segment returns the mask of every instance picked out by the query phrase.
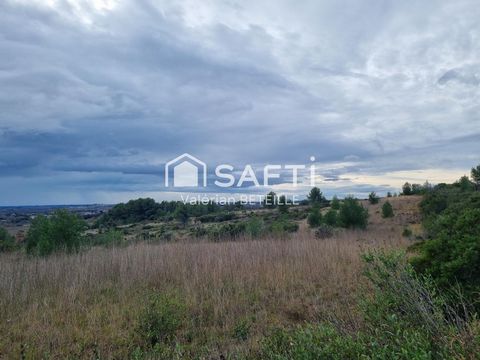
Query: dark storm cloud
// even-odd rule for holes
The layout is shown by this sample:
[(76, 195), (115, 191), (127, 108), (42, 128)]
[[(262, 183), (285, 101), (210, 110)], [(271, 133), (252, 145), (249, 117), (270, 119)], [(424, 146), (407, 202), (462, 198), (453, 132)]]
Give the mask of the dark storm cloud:
[[(444, 1), (420, 2), (374, 1), (367, 6), (354, 1), (296, 2), (285, 1), (199, 2), (195, 1), (71, 0), (59, 2), (8, 0), (0, 4), (0, 186), (11, 190), (0, 194), (0, 203), (111, 201), (147, 194), (163, 197), (163, 163), (187, 151), (209, 164), (209, 179), (213, 179), (213, 167), (220, 163), (230, 163), (240, 170), (247, 164), (310, 164), (309, 157), (314, 155), (326, 184), (333, 184), (342, 192), (391, 189), (383, 182), (362, 184), (353, 180), (365, 176), (379, 176), (396, 171), (441, 168), (462, 171), (478, 161), (479, 91), (479, 10), (474, 1)], [(277, 183), (288, 182), (291, 175), (283, 173)]]

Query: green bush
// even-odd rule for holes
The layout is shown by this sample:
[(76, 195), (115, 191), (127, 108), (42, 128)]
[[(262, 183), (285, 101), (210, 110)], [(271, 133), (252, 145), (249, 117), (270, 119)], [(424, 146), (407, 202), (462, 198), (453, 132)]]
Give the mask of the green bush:
[(407, 237), (411, 237), (413, 233), (411, 229), (407, 227), (406, 227), (403, 229), (402, 236)]
[(121, 231), (114, 229), (110, 229), (105, 232), (101, 233), (100, 233), (94, 237), (91, 243), (93, 245), (99, 245), (108, 247), (111, 246), (115, 246), (122, 245), (124, 242), (124, 235)]
[(371, 192), (369, 195), (369, 200), (370, 204), (378, 204), (380, 199), (375, 192)]
[(275, 221), (270, 224), (270, 231), (275, 234), (278, 235), (289, 233), (292, 233), (298, 231), (299, 226), (296, 222), (290, 221), (286, 218), (282, 218)]
[(49, 217), (41, 215), (37, 216), (32, 222), (26, 237), (26, 249), (28, 253), (39, 255), (47, 255), (55, 251), (63, 250), (69, 252), (77, 251), (85, 242), (85, 237), (82, 232), (86, 229), (86, 223), (76, 215), (65, 210), (58, 210)]
[(2, 227), (0, 227), (0, 252), (6, 252), (15, 250), (17, 247), (14, 237), (10, 235), (7, 231), (7, 230)]
[(260, 218), (256, 216), (252, 216), (246, 223), (245, 233), (249, 236), (253, 238), (261, 236), (264, 232), (264, 221)]
[(363, 207), (356, 198), (350, 196), (345, 198), (340, 208), (338, 216), (338, 224), (343, 227), (348, 228), (355, 228), (366, 229), (368, 222), (368, 210)]
[(288, 213), (289, 207), (288, 201), (285, 195), (281, 195), (279, 198), (278, 203), (278, 209), (281, 214), (285, 214)]
[(416, 245), (418, 256), (412, 259), (412, 263), (417, 271), (430, 275), (444, 291), (456, 291), (460, 289), (469, 300), (475, 303), (479, 309), (478, 293), (480, 289), (480, 194), (470, 186), (462, 186), (465, 181), (463, 178), (451, 185), (443, 184), (438, 185), (431, 191), (426, 193), (420, 205), (424, 219), (423, 223), (427, 236), (426, 240)]
[(430, 274), (443, 289), (447, 289), (459, 284), (471, 300), (475, 300), (480, 289), (480, 208), (466, 208), (461, 210), (453, 209), (437, 217), (428, 227), (429, 232), (432, 237), (419, 246), (420, 253), (418, 257), (411, 260), (417, 271)]
[(393, 208), (390, 202), (388, 201), (386, 201), (382, 206), (382, 217), (385, 218), (389, 218), (394, 216)]
[(335, 195), (334, 195), (331, 202), (330, 207), (331, 205), (331, 209), (335, 210), (339, 210), (340, 208), (340, 202), (337, 196)]
[(322, 214), (318, 208), (315, 207), (311, 209), (310, 213), (307, 218), (307, 221), (310, 227), (319, 227), (322, 222)]
[(158, 344), (164, 343), (168, 343), (174, 340), (178, 330), (183, 326), (186, 314), (186, 309), (185, 305), (178, 296), (167, 293), (155, 293), (150, 294), (146, 305), (140, 313), (137, 325), (136, 332), (142, 342), (149, 347), (154, 347)]
[(333, 227), (337, 226), (337, 222), (338, 214), (337, 210), (331, 209), (325, 214), (324, 219), (325, 224)]
[(208, 230), (208, 236), (214, 240), (233, 239), (238, 237), (244, 235), (246, 230), (246, 222), (238, 222), (234, 223), (229, 223), (211, 226)]

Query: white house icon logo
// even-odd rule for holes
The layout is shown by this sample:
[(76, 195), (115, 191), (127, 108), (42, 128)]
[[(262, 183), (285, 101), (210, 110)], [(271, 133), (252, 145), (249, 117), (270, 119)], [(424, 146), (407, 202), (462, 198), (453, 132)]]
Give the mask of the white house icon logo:
[(206, 164), (197, 158), (187, 153), (185, 153), (166, 163), (165, 168), (165, 186), (168, 187), (169, 185), (170, 169), (173, 168), (173, 187), (199, 187), (199, 172), (203, 178), (203, 187), (207, 187), (207, 168)]

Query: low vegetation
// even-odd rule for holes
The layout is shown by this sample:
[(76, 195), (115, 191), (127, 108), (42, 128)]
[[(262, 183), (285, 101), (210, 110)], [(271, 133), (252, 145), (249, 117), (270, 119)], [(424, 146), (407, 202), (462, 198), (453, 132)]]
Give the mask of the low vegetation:
[(238, 206), (222, 207), (213, 203), (193, 205), (140, 199), (116, 206), (96, 221), (87, 222), (63, 210), (33, 219), (24, 244), (20, 245), (0, 227), (0, 329), (0, 358), (65, 358), (200, 359), (204, 358), (247, 359), (478, 359), (480, 352), (480, 324), (478, 320), (480, 284), (480, 195), (477, 168), (472, 169), (471, 180), (465, 176), (453, 184), (404, 185), (403, 195), (381, 199), (373, 192), (367, 201), (351, 198), (326, 200), (318, 187), (310, 192), (307, 205), (295, 207), (273, 192), (268, 195), (272, 201), (254, 210)]
[(7, 252), (15, 250), (17, 247), (15, 240), (7, 231), (7, 230), (2, 227), (0, 227), (0, 252)]

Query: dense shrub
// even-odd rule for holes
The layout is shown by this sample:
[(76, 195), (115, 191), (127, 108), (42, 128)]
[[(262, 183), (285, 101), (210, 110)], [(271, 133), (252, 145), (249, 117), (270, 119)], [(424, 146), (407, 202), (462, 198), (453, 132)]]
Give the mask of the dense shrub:
[(115, 246), (122, 245), (124, 242), (124, 235), (120, 230), (110, 229), (106, 231), (98, 234), (99, 235), (94, 236), (90, 243), (92, 244), (90, 245), (99, 245), (108, 247), (111, 246)]
[(419, 246), (420, 255), (412, 260), (415, 267), (420, 271), (430, 274), (442, 288), (446, 289), (458, 283), (469, 296), (472, 301), (480, 289), (480, 208), (467, 208), (460, 210), (447, 211), (429, 225), (429, 230), (432, 237)]
[(117, 204), (104, 215), (99, 219), (99, 223), (109, 225), (132, 223), (141, 221), (154, 219), (159, 209), (158, 205), (152, 198), (142, 198), (135, 200), (131, 200), (126, 203)]
[(375, 192), (371, 192), (369, 195), (369, 200), (370, 204), (378, 204), (380, 199)]
[(394, 213), (393, 208), (390, 202), (388, 201), (386, 201), (382, 206), (382, 217), (385, 218), (389, 218), (394, 216)]
[(350, 196), (345, 198), (340, 208), (338, 216), (338, 224), (343, 227), (348, 228), (357, 228), (364, 229), (367, 227), (368, 219), (368, 210), (361, 205), (358, 200)]
[(52, 216), (48, 217), (41, 215), (37, 216), (32, 222), (26, 237), (26, 249), (28, 253), (42, 255), (47, 255), (55, 251), (64, 250), (68, 252), (72, 252), (78, 250), (85, 242), (85, 237), (82, 232), (86, 229), (86, 223), (76, 215), (65, 210), (57, 210)]
[(272, 233), (278, 235), (289, 233), (292, 233), (298, 231), (299, 225), (295, 222), (291, 221), (286, 218), (281, 218), (271, 223), (269, 228)]
[(407, 227), (406, 227), (403, 229), (402, 236), (407, 237), (411, 237), (413, 233), (411, 229)]
[(324, 219), (325, 224), (333, 227), (337, 226), (338, 212), (332, 208), (325, 214)]
[(256, 216), (252, 216), (246, 223), (245, 231), (248, 236), (252, 237), (252, 238), (261, 236), (264, 232), (265, 230), (264, 225), (264, 221), (260, 218)]
[(245, 234), (246, 226), (246, 222), (238, 222), (234, 223), (230, 223), (214, 225), (208, 229), (208, 236), (214, 240), (233, 239)]
[(126, 203), (117, 204), (105, 214), (99, 218), (96, 224), (98, 226), (110, 226), (127, 224), (158, 219), (168, 220), (172, 220), (181, 212), (186, 218), (195, 217), (200, 217), (203, 215), (215, 213), (224, 210), (236, 209), (240, 206), (237, 204), (222, 207), (212, 202), (192, 204), (175, 201), (163, 201), (159, 204), (150, 198), (140, 198), (135, 200), (131, 200)]
[(478, 293), (480, 289), (480, 193), (475, 191), (472, 187), (464, 187), (461, 180), (451, 185), (439, 184), (430, 192), (425, 195), (421, 203), (421, 208), (424, 219), (424, 226), (428, 239), (416, 246), (419, 253), (417, 257), (412, 259), (412, 263), (419, 272), (429, 274), (444, 291), (458, 287), (462, 290), (470, 301), (477, 302), (476, 306), (480, 307), (478, 303)]
[(202, 215), (196, 219), (203, 223), (220, 222), (230, 221), (231, 220), (236, 219), (236, 217), (235, 213), (231, 212), (221, 212), (217, 214), (210, 214)]
[(331, 209), (335, 210), (339, 210), (340, 208), (340, 202), (337, 196), (335, 195), (334, 195), (331, 202), (330, 207), (331, 205)]
[(17, 247), (14, 237), (10, 235), (7, 231), (7, 230), (2, 227), (0, 227), (0, 252), (5, 252), (15, 250)]
[(315, 207), (311, 209), (310, 213), (307, 218), (307, 221), (310, 227), (319, 227), (322, 222), (322, 214), (318, 208)]
[(289, 205), (285, 195), (281, 195), (279, 198), (278, 203), (278, 209), (281, 214), (285, 214), (288, 213), (288, 207)]

